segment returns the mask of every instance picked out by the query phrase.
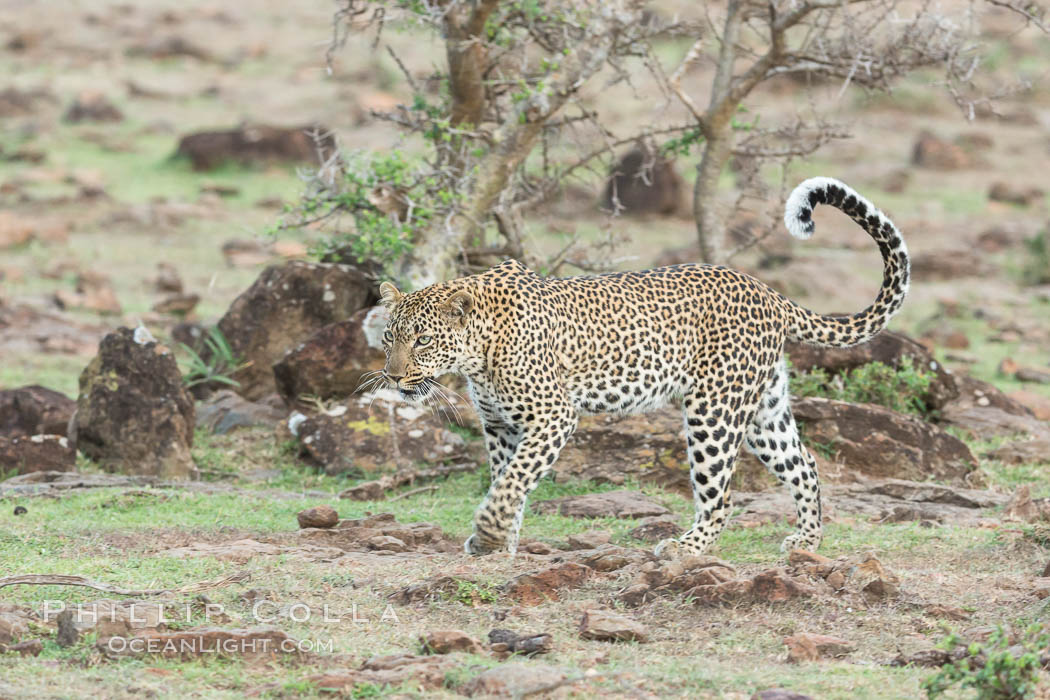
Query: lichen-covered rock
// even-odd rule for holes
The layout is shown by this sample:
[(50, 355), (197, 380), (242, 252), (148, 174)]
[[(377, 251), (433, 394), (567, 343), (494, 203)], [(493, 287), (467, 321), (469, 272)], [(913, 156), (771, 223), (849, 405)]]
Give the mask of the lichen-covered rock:
[(297, 347), (314, 332), (329, 324), (344, 320), (360, 309), (374, 304), (376, 297), (372, 281), (356, 268), (346, 265), (294, 261), (267, 268), (252, 285), (235, 300), (217, 325), (238, 358), (247, 365), (232, 376), (240, 383), (237, 393), (254, 400), (276, 391), (273, 367), (290, 350)]
[(795, 401), (792, 412), (804, 429), (807, 441), (824, 444), (836, 453), (836, 459), (853, 471), (869, 476), (921, 480), (934, 479), (961, 482), (976, 468), (977, 460), (965, 443), (936, 426), (914, 417), (872, 404), (853, 404), (841, 401), (810, 397)]
[(402, 402), (392, 392), (381, 392), (375, 396), (359, 395), (326, 411), (307, 416), (296, 413), (290, 420), (300, 446), (300, 457), (323, 468), (330, 475), (349, 473), (364, 475), (396, 471), (421, 462), (431, 464), (462, 458), (481, 458), (479, 445), (468, 445), (462, 436), (452, 431), (444, 417), (424, 407)]
[(289, 405), (295, 404), (302, 396), (307, 395), (322, 399), (345, 398), (359, 390), (365, 373), (383, 368), (385, 360), (384, 352), (369, 343), (370, 333), (380, 339), (386, 320), (386, 310), (382, 306), (359, 310), (350, 319), (326, 325), (315, 332), (273, 365), (277, 390)]
[(151, 475), (171, 479), (187, 479), (195, 470), (190, 451), (195, 423), (195, 412), (192, 398), (185, 388), (173, 354), (166, 346), (159, 344), (143, 329), (121, 328), (103, 337), (98, 354), (80, 375), (80, 388), (74, 425), (76, 446), (87, 456), (109, 471), (131, 474)]

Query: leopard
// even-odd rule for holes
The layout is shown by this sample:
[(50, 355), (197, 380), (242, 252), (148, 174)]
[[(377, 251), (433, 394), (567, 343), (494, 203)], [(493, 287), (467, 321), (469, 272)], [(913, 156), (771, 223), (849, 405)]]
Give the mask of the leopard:
[(527, 498), (554, 465), (584, 415), (645, 413), (676, 400), (681, 406), (695, 515), (687, 532), (656, 544), (655, 555), (670, 558), (704, 553), (717, 540), (731, 515), (731, 478), (742, 447), (752, 452), (790, 493), (796, 509), (796, 530), (782, 541), (782, 550), (816, 550), (823, 540), (821, 490), (815, 459), (803, 444), (790, 405), (788, 368), (783, 355), (787, 341), (840, 349), (863, 343), (885, 328), (908, 294), (911, 262), (901, 232), (888, 217), (848, 185), (829, 177), (814, 177), (799, 184), (785, 201), (784, 223), (792, 236), (807, 240), (814, 232), (813, 210), (818, 204), (837, 208), (867, 232), (877, 245), (883, 261), (882, 283), (872, 304), (853, 315), (822, 315), (804, 307), (748, 274), (720, 265), (688, 264), (565, 278), (544, 277), (511, 258), (483, 272), (403, 293), (389, 280), (380, 285), (380, 300), (389, 315), (381, 342), (386, 355), (382, 378), (406, 400), (426, 402), (441, 390), (437, 378), (450, 373), (462, 375), (478, 415), (489, 462), (489, 489), (475, 512), (464, 550), (471, 555), (517, 551)]

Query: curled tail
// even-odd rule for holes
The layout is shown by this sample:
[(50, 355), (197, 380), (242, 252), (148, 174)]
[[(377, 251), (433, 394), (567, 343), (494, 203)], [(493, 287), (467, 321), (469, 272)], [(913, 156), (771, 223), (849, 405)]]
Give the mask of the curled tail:
[(874, 302), (860, 313), (840, 317), (817, 314), (785, 298), (789, 318), (788, 337), (796, 341), (828, 347), (847, 347), (865, 342), (885, 328), (891, 318), (900, 308), (908, 291), (910, 272), (910, 261), (904, 240), (893, 222), (864, 197), (840, 181), (824, 177), (815, 177), (802, 182), (788, 198), (785, 208), (785, 222), (790, 233), (800, 239), (809, 239), (814, 231), (813, 210), (817, 204), (826, 204), (841, 210), (864, 229), (877, 243), (884, 262), (882, 285)]

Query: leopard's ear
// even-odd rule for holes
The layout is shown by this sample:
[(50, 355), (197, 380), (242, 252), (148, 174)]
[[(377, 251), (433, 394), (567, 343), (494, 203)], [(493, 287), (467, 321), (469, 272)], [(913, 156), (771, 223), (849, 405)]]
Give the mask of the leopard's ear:
[(383, 282), (379, 288), (381, 303), (388, 308), (392, 308), (404, 295), (390, 282)]
[(442, 304), (442, 308), (450, 317), (453, 322), (462, 328), (474, 307), (474, 298), (470, 293), (464, 290), (460, 290), (452, 294), (447, 301)]

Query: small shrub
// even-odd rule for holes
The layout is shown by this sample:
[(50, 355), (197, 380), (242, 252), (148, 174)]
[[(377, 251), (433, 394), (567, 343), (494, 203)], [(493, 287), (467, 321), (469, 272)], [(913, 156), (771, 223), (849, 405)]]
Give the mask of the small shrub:
[(1026, 254), (1023, 259), (1021, 272), (1023, 283), (1029, 285), (1038, 285), (1050, 283), (1050, 227), (1041, 231), (1033, 237), (1025, 240)]
[[(1036, 679), (1040, 664), (1040, 652), (1046, 648), (1050, 638), (1043, 630), (1042, 625), (1034, 625), (1026, 630), (1021, 645), (1011, 646), (1008, 636), (1000, 626), (985, 643), (969, 644), (963, 657), (942, 667), (939, 672), (923, 681), (923, 687), (931, 700), (942, 696), (954, 686), (975, 690), (977, 700), (1023, 700), (1034, 695), (1036, 687)], [(951, 634), (942, 643), (941, 647), (950, 652), (963, 646), (963, 642), (956, 634)]]
[(203, 355), (184, 343), (180, 343), (180, 347), (187, 355), (187, 367), (182, 380), (188, 388), (207, 383), (216, 382), (235, 387), (240, 385), (230, 375), (247, 366), (235, 353), (219, 327), (212, 327), (204, 341), (204, 346), (206, 351)]
[(791, 390), (795, 396), (814, 396), (840, 400), (852, 403), (869, 403), (884, 406), (896, 411), (926, 417), (929, 413), (925, 398), (929, 390), (933, 377), (914, 365), (912, 358), (902, 358), (900, 366), (895, 368), (880, 362), (873, 362), (854, 368), (843, 374), (830, 376), (826, 370), (818, 368), (808, 371), (792, 371)]

